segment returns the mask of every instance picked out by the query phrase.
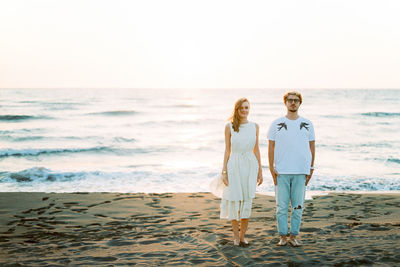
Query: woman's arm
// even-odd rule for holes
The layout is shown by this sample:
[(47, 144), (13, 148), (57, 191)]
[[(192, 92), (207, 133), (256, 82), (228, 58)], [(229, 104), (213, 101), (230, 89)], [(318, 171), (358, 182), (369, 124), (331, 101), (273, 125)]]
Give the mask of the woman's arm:
[(263, 181), (262, 170), (261, 160), (259, 146), (259, 127), (257, 123), (256, 126), (256, 142), (253, 151), (258, 161), (259, 167), (258, 173), (257, 180), (258, 185), (261, 185)]
[(228, 122), (225, 127), (225, 149), (223, 165), (222, 172), (223, 182), (227, 187), (228, 185), (227, 164), (231, 151), (231, 136), (230, 125)]

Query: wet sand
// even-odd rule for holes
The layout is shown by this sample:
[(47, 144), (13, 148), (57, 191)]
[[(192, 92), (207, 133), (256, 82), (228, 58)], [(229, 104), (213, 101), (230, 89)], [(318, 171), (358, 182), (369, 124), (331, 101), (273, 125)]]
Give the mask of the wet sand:
[(333, 194), (315, 197), (306, 201), (301, 232), (299, 238), (303, 244), (301, 248), (283, 247), (276, 246), (277, 241), (274, 197), (258, 195), (253, 204), (253, 210), (247, 237), (252, 244), (246, 248), (232, 246), (230, 223), (219, 219), (219, 200), (208, 193), (127, 194), (111, 193), (80, 193), (76, 194), (44, 193), (0, 193), (0, 265), (39, 266), (98, 265), (102, 266), (135, 265), (161, 266), (170, 265), (234, 266), (287, 265), (295, 266), (324, 265), (346, 266), (351, 265), (385, 265), (392, 266), (400, 264), (400, 194)]

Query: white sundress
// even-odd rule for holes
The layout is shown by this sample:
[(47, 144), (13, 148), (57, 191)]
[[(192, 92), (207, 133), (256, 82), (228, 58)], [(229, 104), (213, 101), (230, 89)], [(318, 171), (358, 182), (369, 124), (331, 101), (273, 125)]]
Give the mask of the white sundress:
[(250, 217), (251, 213), (252, 202), (255, 195), (258, 172), (259, 165), (256, 157), (253, 151), (256, 141), (256, 124), (252, 122), (248, 122), (248, 123), (240, 125), (239, 132), (235, 132), (230, 123), (231, 137), (231, 154), (227, 163), (228, 185), (224, 190), (222, 196), (220, 208), (220, 219), (237, 220), (244, 219)]

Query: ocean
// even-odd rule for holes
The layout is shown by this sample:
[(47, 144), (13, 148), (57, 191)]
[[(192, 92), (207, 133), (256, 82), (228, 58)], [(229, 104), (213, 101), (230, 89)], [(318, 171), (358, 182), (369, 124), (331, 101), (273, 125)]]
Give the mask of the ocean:
[[(264, 183), (256, 190), (260, 193), (274, 192), (273, 182), (268, 169), (267, 148), (267, 132), (270, 124), (274, 119), (285, 115), (286, 110), (281, 97), (287, 90), (279, 89), (0, 89), (0, 192), (139, 192), (152, 193), (175, 192), (209, 192), (209, 182), (221, 172), (224, 149), (224, 127), (232, 111), (235, 100), (241, 97), (247, 97), (251, 104), (249, 120), (260, 124), (260, 147), (264, 178)], [(307, 190), (330, 192), (356, 191), (377, 192), (400, 190), (400, 90), (370, 89), (366, 90), (326, 89), (302, 89), (303, 101), (298, 114), (313, 121), (316, 135), (316, 168)]]

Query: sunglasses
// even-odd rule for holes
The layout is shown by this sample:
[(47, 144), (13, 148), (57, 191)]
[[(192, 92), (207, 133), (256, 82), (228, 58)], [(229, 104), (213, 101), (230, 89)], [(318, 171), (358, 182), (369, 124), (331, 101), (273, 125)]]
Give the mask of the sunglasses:
[(292, 102), (296, 103), (296, 104), (300, 102), (300, 100), (298, 99), (287, 99), (287, 102), (291, 103)]

